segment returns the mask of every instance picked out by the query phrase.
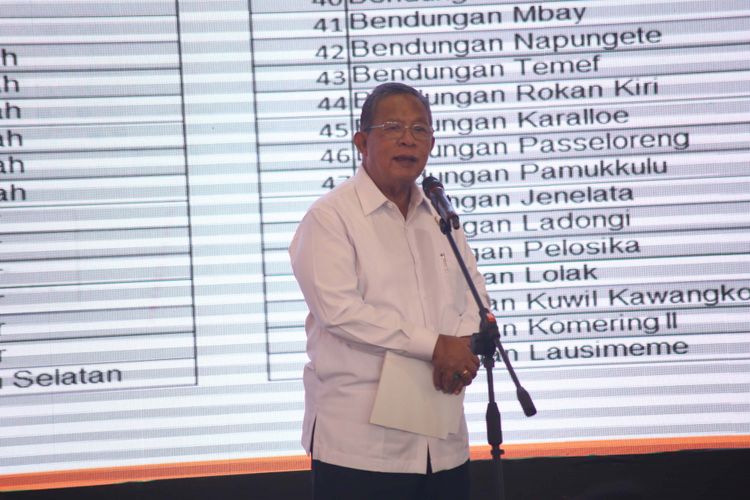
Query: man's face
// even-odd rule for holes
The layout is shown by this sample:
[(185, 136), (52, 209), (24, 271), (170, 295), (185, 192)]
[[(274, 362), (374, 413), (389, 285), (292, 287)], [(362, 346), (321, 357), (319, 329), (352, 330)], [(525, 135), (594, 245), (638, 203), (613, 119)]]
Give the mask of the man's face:
[[(434, 142), (433, 136), (423, 141), (415, 139), (410, 130), (405, 130), (397, 137), (389, 137), (382, 129), (376, 128), (366, 132), (357, 132), (353, 140), (363, 158), (363, 165), (377, 186), (384, 192), (393, 189), (403, 189), (411, 186), (423, 171)], [(406, 126), (410, 126), (415, 123), (429, 124), (429, 116), (423, 104), (414, 96), (407, 94), (396, 94), (381, 99), (377, 104), (371, 125), (379, 125), (385, 122), (399, 122)]]

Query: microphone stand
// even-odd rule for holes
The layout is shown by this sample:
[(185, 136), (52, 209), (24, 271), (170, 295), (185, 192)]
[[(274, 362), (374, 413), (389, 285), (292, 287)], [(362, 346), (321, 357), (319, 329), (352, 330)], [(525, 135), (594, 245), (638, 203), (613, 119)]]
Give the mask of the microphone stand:
[(530, 417), (536, 414), (536, 409), (528, 392), (522, 387), (505, 350), (500, 340), (499, 330), (495, 317), (483, 303), (473, 282), (453, 237), (450, 224), (441, 217), (440, 222), (441, 232), (446, 235), (466, 281), (471, 291), (478, 308), (480, 317), (479, 332), (472, 335), (471, 342), (472, 351), (476, 354), (481, 356), (482, 364), (486, 371), (488, 390), (488, 402), (486, 416), (487, 439), (491, 447), (491, 452), (494, 468), (494, 484), (498, 500), (505, 500), (504, 481), (501, 457), (504, 452), (501, 448), (502, 440), (501, 416), (495, 400), (492, 370), (495, 361), (494, 354), (498, 351), (515, 386), (517, 398), (526, 416)]

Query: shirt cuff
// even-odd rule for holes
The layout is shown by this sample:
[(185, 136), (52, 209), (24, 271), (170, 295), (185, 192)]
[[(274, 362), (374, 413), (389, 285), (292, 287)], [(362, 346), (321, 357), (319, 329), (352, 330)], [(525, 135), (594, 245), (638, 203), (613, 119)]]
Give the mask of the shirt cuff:
[(427, 361), (432, 361), (433, 354), (438, 337), (433, 331), (423, 327), (414, 326), (410, 340), (408, 351), (415, 357)]

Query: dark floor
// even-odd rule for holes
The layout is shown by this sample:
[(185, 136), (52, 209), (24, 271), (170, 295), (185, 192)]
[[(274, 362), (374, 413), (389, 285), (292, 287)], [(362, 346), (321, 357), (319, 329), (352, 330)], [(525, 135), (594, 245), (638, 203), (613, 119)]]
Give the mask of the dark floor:
[[(505, 500), (709, 500), (750, 499), (750, 449), (696, 451), (642, 455), (574, 457), (570, 458), (546, 458), (503, 461), (502, 468), (505, 481)], [(308, 500), (309, 472), (291, 472), (287, 473), (215, 477), (133, 483), (96, 487), (8, 493), (0, 493), (2, 500), (85, 500), (89, 499), (126, 500), (168, 500), (172, 499), (265, 500)], [(493, 463), (489, 461), (472, 462), (473, 500), (498, 498), (493, 492)]]

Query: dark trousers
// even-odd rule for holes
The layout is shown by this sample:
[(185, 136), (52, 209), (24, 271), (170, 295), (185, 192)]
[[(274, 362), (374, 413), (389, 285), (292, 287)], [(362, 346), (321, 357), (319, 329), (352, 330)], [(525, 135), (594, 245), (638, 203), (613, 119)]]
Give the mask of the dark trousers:
[(312, 471), (313, 500), (469, 500), (470, 495), (469, 467), (467, 462), (456, 468), (435, 473), (428, 469), (427, 474), (395, 473), (374, 472), (348, 468), (312, 460)]

